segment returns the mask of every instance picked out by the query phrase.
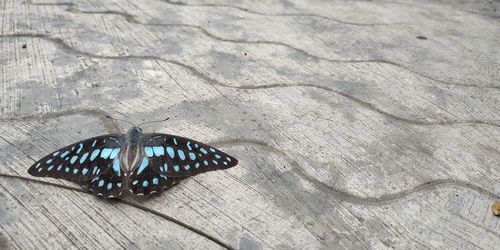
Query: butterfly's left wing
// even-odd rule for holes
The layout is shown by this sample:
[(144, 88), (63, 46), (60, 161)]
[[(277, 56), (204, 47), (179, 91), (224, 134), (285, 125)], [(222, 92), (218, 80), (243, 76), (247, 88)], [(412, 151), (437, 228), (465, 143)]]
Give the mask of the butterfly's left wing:
[(194, 140), (178, 136), (166, 134), (156, 134), (146, 134), (144, 138), (144, 154), (143, 163), (147, 162), (146, 166), (142, 165), (138, 168), (150, 168), (160, 174), (173, 177), (189, 177), (203, 172), (226, 169), (236, 166), (238, 162), (237, 159), (211, 146)]
[(120, 196), (122, 192), (123, 178), (120, 164), (119, 155), (123, 141), (123, 135), (109, 135), (100, 136), (77, 142), (53, 152), (36, 162), (29, 168), (28, 173), (34, 176), (43, 177), (45, 176), (50, 177), (66, 179), (86, 186), (96, 194), (100, 194), (108, 198)]

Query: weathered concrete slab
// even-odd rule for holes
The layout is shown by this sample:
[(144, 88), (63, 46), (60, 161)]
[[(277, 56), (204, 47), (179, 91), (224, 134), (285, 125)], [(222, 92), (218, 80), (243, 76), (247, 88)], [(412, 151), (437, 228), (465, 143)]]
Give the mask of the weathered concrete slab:
[[(69, 248), (234, 248), (249, 249), (270, 248), (323, 249), (340, 248), (495, 248), (499, 243), (500, 220), (491, 214), (489, 207), (500, 195), (500, 56), (497, 42), (500, 38), (499, 3), (494, 1), (327, 1), (314, 3), (298, 1), (175, 2), (164, 0), (65, 1), (9, 1), (2, 2), (0, 45), (1, 92), (0, 101), (0, 248)], [(136, 121), (173, 117), (168, 123), (151, 125), (147, 130), (176, 134), (211, 143), (224, 149), (241, 160), (239, 166), (224, 172), (214, 172), (188, 179), (162, 195), (141, 202), (142, 207), (134, 207), (129, 203), (109, 202), (75, 190), (75, 186), (60, 180), (46, 180), (74, 188), (66, 189), (15, 177), (30, 177), (25, 171), (36, 159), (61, 146), (95, 135), (126, 130), (128, 125), (104, 119), (105, 115)], [(205, 236), (166, 219), (167, 215), (203, 231)]]

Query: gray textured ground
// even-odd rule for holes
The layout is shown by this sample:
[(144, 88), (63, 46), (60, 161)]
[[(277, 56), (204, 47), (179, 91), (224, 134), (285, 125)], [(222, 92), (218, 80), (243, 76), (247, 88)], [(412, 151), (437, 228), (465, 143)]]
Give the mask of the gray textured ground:
[[(448, 248), (493, 249), (500, 245), (500, 220), (489, 211), (490, 204), (500, 197), (500, 51), (500, 2), (496, 0), (299, 1), (295, 0), (239, 1), (100, 0), (42, 1), (1, 0), (0, 8), (0, 248), (189, 248), (238, 248), (242, 249), (421, 248)], [(30, 177), (25, 171), (37, 159), (66, 144), (99, 134), (126, 130), (129, 125), (106, 120), (105, 115), (136, 121), (173, 118), (166, 123), (152, 125), (148, 130), (177, 134), (213, 144), (240, 159), (238, 167), (222, 172), (213, 172), (188, 179), (175, 188), (136, 207), (119, 202), (109, 202), (89, 194), (5, 175)], [(166, 219), (161, 215), (168, 215), (196, 228), (221, 241), (223, 245)], [(71, 186), (68, 182), (46, 179), (51, 182)]]

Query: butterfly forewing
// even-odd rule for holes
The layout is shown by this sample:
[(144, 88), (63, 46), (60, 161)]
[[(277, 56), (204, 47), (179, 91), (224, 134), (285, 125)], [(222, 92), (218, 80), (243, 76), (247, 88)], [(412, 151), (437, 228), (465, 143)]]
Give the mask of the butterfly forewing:
[(44, 157), (29, 168), (28, 173), (34, 176), (46, 176), (65, 179), (86, 185), (94, 192), (103, 195), (107, 197), (111, 195), (116, 196), (121, 193), (122, 179), (122, 175), (118, 156), (122, 145), (122, 135), (105, 135), (81, 141), (60, 149)]
[(148, 161), (148, 166), (158, 173), (166, 176), (177, 177), (186, 177), (195, 175), (204, 172), (225, 169), (235, 166), (238, 162), (235, 158), (211, 146), (183, 137), (165, 134), (146, 134), (144, 141), (144, 159)]

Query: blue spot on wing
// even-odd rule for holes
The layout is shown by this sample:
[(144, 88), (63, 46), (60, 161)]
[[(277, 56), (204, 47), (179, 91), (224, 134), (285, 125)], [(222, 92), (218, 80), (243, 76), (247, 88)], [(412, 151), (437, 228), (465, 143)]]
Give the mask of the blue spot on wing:
[(159, 146), (155, 146), (153, 147), (152, 148), (153, 152), (154, 151), (155, 156), (160, 156), (164, 155), (165, 151), (163, 147)]
[(191, 160), (195, 160), (196, 159), (196, 155), (192, 152), (189, 153), (189, 157)]
[(109, 157), (113, 149), (111, 148), (104, 148), (103, 150), (102, 148), (101, 157), (101, 158), (106, 159)]
[(117, 156), (120, 150), (119, 148), (114, 148), (116, 149), (113, 149), (110, 155), (110, 159), (115, 159)]
[(79, 154), (81, 151), (83, 147), (83, 144), (81, 143), (80, 142), (79, 147), (76, 153)]
[(179, 149), (177, 152), (179, 157), (181, 160), (185, 160), (185, 155), (183, 151)]
[(171, 159), (174, 159), (175, 155), (174, 149), (171, 147), (167, 147), (167, 152)]
[(144, 169), (148, 166), (148, 161), (146, 157), (144, 157), (139, 168), (137, 172), (137, 175), (140, 175)]
[(168, 165), (165, 163), (164, 165), (160, 167), (160, 172), (166, 172), (168, 168)]
[(95, 161), (93, 160), (99, 155), (100, 151), (100, 149), (97, 149), (93, 151), (90, 158), (91, 161)]
[(87, 152), (88, 153), (84, 153), (81, 157), (79, 162), (80, 162), (81, 165), (87, 158), (89, 153)]
[(145, 152), (148, 157), (152, 157), (153, 155), (153, 148), (148, 146), (149, 147), (145, 147)]
[(78, 156), (73, 156), (70, 161), (71, 164), (74, 164), (78, 158)]
[(119, 160), (115, 160), (113, 164), (113, 169), (117, 176), (120, 176), (121, 174), (120, 162)]

